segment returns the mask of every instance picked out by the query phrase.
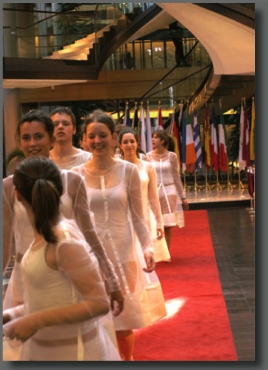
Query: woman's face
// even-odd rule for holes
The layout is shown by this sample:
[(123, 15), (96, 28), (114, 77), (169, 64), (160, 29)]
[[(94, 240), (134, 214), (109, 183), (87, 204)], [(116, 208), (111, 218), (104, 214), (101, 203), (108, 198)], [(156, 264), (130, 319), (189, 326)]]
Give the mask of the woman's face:
[(155, 133), (152, 137), (152, 148), (155, 149), (163, 147), (163, 142)]
[(124, 154), (124, 156), (136, 155), (137, 147), (138, 149), (138, 144), (135, 137), (132, 133), (127, 133), (123, 135), (122, 138), (120, 146)]
[(49, 135), (45, 128), (44, 124), (38, 121), (34, 121), (30, 122), (24, 122), (20, 127), (20, 138), (19, 136), (20, 143), (20, 147), (24, 154), (26, 158), (37, 156), (49, 157), (49, 152), (52, 145), (52, 140)]
[(89, 149), (93, 156), (103, 156), (107, 155), (111, 156), (113, 146), (114, 142), (114, 136), (109, 129), (105, 124), (96, 122), (91, 122), (93, 123), (88, 124), (86, 130), (86, 141), (88, 145)]

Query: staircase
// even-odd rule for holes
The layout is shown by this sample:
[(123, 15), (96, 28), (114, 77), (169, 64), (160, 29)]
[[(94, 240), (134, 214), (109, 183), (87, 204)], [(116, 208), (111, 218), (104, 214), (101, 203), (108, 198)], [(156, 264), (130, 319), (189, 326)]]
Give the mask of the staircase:
[(155, 4), (143, 12), (134, 14), (125, 14), (121, 13), (119, 18), (115, 20), (106, 19), (101, 21), (98, 26), (99, 30), (80, 39), (69, 45), (65, 46), (60, 50), (53, 52), (52, 54), (42, 58), (45, 59), (82, 61), (86, 61), (88, 66), (95, 67), (99, 72), (103, 65), (113, 52), (114, 52), (122, 45), (134, 34), (148, 22), (158, 15), (163, 10)]
[(130, 21), (123, 13), (121, 17), (115, 21), (111, 22), (107, 21), (108, 25), (105, 26), (98, 31), (88, 35), (87, 36), (76, 41), (72, 44), (65, 46), (60, 50), (56, 51), (42, 59), (50, 59), (73, 60), (81, 60), (88, 61), (90, 65), (95, 65), (96, 59), (100, 54), (105, 47), (112, 39), (116, 34), (125, 29)]

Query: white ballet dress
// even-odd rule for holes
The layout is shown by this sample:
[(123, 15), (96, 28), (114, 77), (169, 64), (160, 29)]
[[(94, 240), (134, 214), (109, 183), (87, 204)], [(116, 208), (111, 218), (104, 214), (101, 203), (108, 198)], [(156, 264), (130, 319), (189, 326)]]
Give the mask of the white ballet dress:
[(157, 239), (157, 228), (163, 228), (163, 223), (157, 188), (157, 181), (156, 172), (153, 164), (147, 161), (141, 160), (137, 165), (139, 172), (141, 181), (142, 189), (142, 198), (144, 214), (149, 228), (150, 228), (154, 251), (154, 258), (156, 262), (163, 261), (170, 259), (170, 255), (168, 249), (165, 238)]
[[(153, 248), (150, 236), (150, 232), (143, 214), (141, 188), (139, 173), (136, 166), (121, 159), (117, 159), (115, 166), (111, 171), (102, 176), (91, 174), (84, 165), (71, 169), (80, 173), (85, 179), (88, 191), (88, 196), (90, 203), (90, 208), (94, 214), (96, 228), (105, 248), (109, 258), (114, 265), (115, 269), (120, 281), (121, 287), (124, 297), (124, 310), (120, 315), (114, 318), (115, 330), (130, 330), (145, 327), (165, 316), (166, 312), (163, 295), (161, 301), (154, 298), (154, 291), (148, 282), (147, 275), (151, 274), (143, 271), (145, 264), (143, 253), (147, 251), (153, 252)], [(140, 244), (138, 246), (135, 241), (134, 232), (137, 236)]]
[[(14, 192), (13, 175), (3, 179), (3, 243), (5, 249), (9, 249), (13, 242), (13, 236), (15, 243), (15, 262), (5, 295), (3, 305), (3, 309), (9, 308), (21, 303), (23, 299), (23, 290), (20, 267), (20, 261), (33, 239), (33, 231), (28, 219), (26, 211), (22, 204), (16, 200)], [(107, 255), (96, 232), (92, 219), (92, 214), (88, 208), (87, 192), (84, 181), (79, 174), (65, 170), (61, 170), (63, 185), (63, 194), (61, 198), (61, 211), (65, 218), (75, 220), (87, 241), (97, 258), (104, 277), (107, 281), (110, 291), (116, 291), (120, 289), (119, 281), (114, 269), (113, 264), (108, 260)]]
[[(69, 306), (85, 299), (91, 301), (94, 306), (94, 310), (100, 310), (97, 306), (101, 307), (102, 303), (108, 301), (103, 281), (98, 271), (98, 262), (74, 221), (62, 218), (57, 227), (58, 242), (55, 246), (55, 250), (58, 269), (53, 269), (48, 266), (45, 259), (45, 250), (48, 243), (43, 239), (38, 250), (33, 250), (31, 245), (24, 254), (21, 263), (24, 291), (24, 299), (23, 314), (26, 315), (41, 311)], [(39, 330), (23, 344), (19, 360), (24, 361), (120, 361), (118, 350), (103, 327), (101, 316), (97, 316), (95, 311), (94, 317), (77, 324), (62, 324), (44, 327)], [(83, 279), (83, 273), (91, 285), (87, 288), (88, 294), (79, 292), (72, 282), (72, 278)], [(62, 265), (63, 259), (72, 261), (67, 270)], [(74, 253), (73, 245), (79, 253)]]
[(159, 157), (152, 151), (146, 154), (149, 160), (155, 168), (157, 176), (157, 182), (159, 198), (163, 220), (164, 226), (166, 227), (177, 226), (181, 227), (179, 220), (179, 213), (182, 212), (182, 207), (181, 203), (182, 198), (185, 198), (185, 194), (182, 183), (180, 177), (180, 171), (177, 157), (174, 152), (168, 151), (167, 155), (162, 158)]

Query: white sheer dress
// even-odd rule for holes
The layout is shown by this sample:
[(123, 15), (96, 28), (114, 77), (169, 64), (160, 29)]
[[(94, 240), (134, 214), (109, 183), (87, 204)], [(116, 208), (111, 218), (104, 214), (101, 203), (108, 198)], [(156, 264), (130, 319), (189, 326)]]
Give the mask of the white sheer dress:
[(177, 157), (175, 153), (170, 151), (164, 157), (160, 157), (155, 154), (154, 151), (151, 151), (146, 154), (149, 160), (155, 168), (157, 176), (157, 181), (158, 191), (161, 208), (163, 218), (164, 226), (168, 227), (171, 226), (179, 226), (178, 221), (176, 216), (176, 212), (182, 211), (181, 199), (185, 197), (185, 193), (183, 187), (180, 177), (180, 171), (178, 162)]
[[(90, 208), (94, 214), (96, 228), (105, 248), (109, 258), (112, 262), (118, 275), (124, 296), (124, 310), (119, 316), (114, 318), (115, 330), (128, 330), (145, 327), (166, 315), (165, 307), (163, 297), (161, 302), (157, 302), (157, 299), (152, 302), (153, 295), (145, 289), (149, 286), (148, 277), (151, 273), (144, 272), (145, 263), (143, 255), (144, 251), (149, 251), (153, 252), (153, 248), (149, 230), (143, 212), (140, 177), (136, 166), (131, 163), (118, 159), (114, 169), (104, 176), (94, 175), (89, 172), (84, 165), (71, 169), (80, 173), (85, 179), (88, 191), (88, 197), (90, 201)], [(134, 234), (137, 235), (140, 244), (137, 244)]]
[[(24, 361), (121, 361), (117, 348), (102, 325), (101, 314), (103, 305), (109, 304), (103, 281), (99, 273), (97, 260), (74, 221), (62, 218), (56, 229), (58, 241), (55, 247), (57, 265), (55, 269), (48, 266), (46, 260), (46, 249), (47, 243), (44, 239), (40, 241), (39, 249), (33, 249), (33, 242), (22, 257), (21, 266), (24, 290), (24, 304), (15, 309), (15, 319), (20, 316), (27, 315), (42, 311), (67, 307), (82, 301), (87, 301), (88, 319), (79, 323), (57, 324), (57, 311), (54, 316), (55, 324), (41, 328), (23, 344), (20, 353), (19, 360)], [(59, 311), (59, 320), (61, 320), (61, 315)]]
[(152, 163), (142, 160), (136, 165), (139, 171), (142, 187), (142, 198), (144, 214), (149, 228), (150, 228), (154, 251), (154, 257), (156, 262), (168, 260), (170, 256), (166, 242), (164, 237), (159, 240), (158, 241), (156, 228), (163, 228), (163, 223), (159, 199), (158, 195), (156, 171)]
[[(13, 243), (13, 237), (15, 244), (15, 262), (4, 300), (4, 309), (8, 308), (21, 303), (23, 296), (23, 290), (20, 267), (20, 262), (23, 256), (33, 239), (33, 231), (24, 208), (15, 198), (13, 182), (12, 183), (13, 175), (3, 179), (3, 247), (10, 250)], [(61, 170), (64, 190), (61, 200), (61, 210), (65, 218), (75, 220), (87, 241), (97, 258), (101, 269), (109, 287), (109, 291), (116, 291), (120, 289), (119, 281), (114, 269), (113, 264), (109, 260), (94, 227), (91, 216), (92, 215), (88, 208), (87, 192), (84, 181), (81, 176), (76, 173), (65, 170)]]

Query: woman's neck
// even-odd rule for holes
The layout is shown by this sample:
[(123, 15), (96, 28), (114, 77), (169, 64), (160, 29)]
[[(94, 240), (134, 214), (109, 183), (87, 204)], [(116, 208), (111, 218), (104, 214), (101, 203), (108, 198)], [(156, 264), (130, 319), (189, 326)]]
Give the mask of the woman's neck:
[(124, 157), (123, 159), (134, 164), (138, 164), (139, 162), (139, 160), (136, 154), (137, 153), (128, 155), (124, 153)]
[(93, 156), (90, 160), (86, 162), (85, 166), (88, 168), (93, 170), (94, 171), (106, 171), (113, 167), (117, 162), (117, 160), (111, 156), (107, 157), (103, 158), (105, 157), (100, 158), (100, 157)]
[(158, 148), (154, 149), (154, 153), (158, 155), (164, 155), (166, 153), (167, 149), (163, 147)]

